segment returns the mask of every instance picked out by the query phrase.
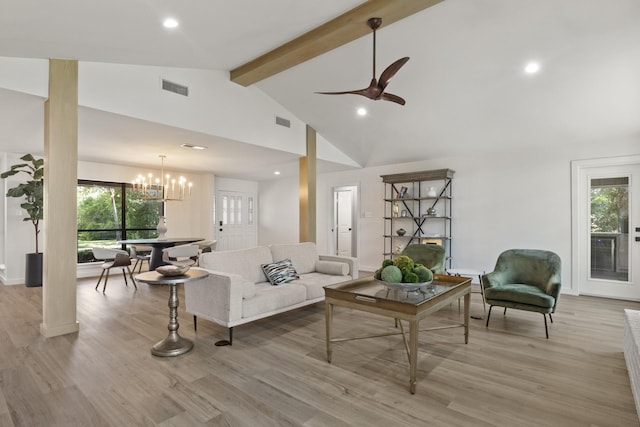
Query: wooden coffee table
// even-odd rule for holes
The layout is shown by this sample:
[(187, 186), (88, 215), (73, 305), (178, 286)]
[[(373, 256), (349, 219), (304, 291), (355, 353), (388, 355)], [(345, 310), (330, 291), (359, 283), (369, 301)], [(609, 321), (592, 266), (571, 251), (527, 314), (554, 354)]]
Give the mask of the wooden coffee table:
[[(332, 360), (332, 343), (366, 338), (387, 336), (401, 334), (409, 362), (410, 379), (409, 384), (409, 391), (414, 395), (416, 388), (417, 354), (418, 346), (418, 332), (458, 327), (464, 327), (465, 344), (468, 343), (469, 310), (471, 286), (471, 279), (467, 277), (436, 275), (431, 285), (418, 291), (407, 292), (400, 290), (391, 290), (372, 277), (362, 278), (325, 287), (326, 340), (327, 360), (330, 364)], [(381, 334), (346, 338), (332, 338), (332, 318), (334, 305), (346, 307), (393, 318), (399, 321), (400, 331)], [(457, 300), (464, 296), (464, 316), (463, 323), (423, 329), (419, 329), (419, 322), (428, 315)], [(409, 337), (408, 341), (402, 324), (403, 320), (409, 322)]]

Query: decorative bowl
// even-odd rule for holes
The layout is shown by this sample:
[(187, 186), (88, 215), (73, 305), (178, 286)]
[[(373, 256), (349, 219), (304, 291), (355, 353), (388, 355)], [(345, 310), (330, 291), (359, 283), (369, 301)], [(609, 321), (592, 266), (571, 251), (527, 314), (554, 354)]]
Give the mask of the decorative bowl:
[(427, 282), (407, 283), (393, 283), (387, 282), (380, 280), (376, 280), (382, 284), (386, 287), (390, 289), (401, 290), (401, 291), (410, 292), (416, 291), (424, 288), (430, 285), (434, 281), (432, 280)]
[(165, 265), (156, 268), (155, 271), (167, 277), (175, 276), (179, 276), (185, 274), (190, 268), (190, 266), (181, 266), (183, 267), (172, 265)]

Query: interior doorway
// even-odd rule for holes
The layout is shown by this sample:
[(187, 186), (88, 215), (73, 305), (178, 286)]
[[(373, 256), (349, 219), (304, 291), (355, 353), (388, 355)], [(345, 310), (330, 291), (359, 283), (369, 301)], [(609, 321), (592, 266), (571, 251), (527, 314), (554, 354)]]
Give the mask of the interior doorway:
[(579, 294), (640, 301), (640, 156), (610, 159), (598, 159), (572, 163), (573, 185), (574, 196), (572, 200), (573, 221), (572, 258), (572, 276)]
[(333, 213), (332, 240), (336, 255), (357, 257), (357, 221), (358, 217), (357, 198), (358, 186), (345, 186), (343, 187), (335, 187), (333, 190)]

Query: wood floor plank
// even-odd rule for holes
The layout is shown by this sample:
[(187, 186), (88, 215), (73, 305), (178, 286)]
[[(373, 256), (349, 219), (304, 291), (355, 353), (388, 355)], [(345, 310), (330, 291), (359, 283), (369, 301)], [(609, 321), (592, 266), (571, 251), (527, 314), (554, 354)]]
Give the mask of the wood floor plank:
[[(640, 309), (640, 303), (563, 295), (545, 340), (542, 315), (511, 310), (493, 310), (489, 329), (481, 319), (471, 319), (469, 344), (465, 345), (461, 328), (420, 333), (416, 395), (408, 393), (408, 363), (400, 335), (335, 344), (332, 364), (326, 363), (324, 309), (322, 303), (234, 328), (234, 346), (216, 347), (214, 342), (227, 336), (227, 329), (201, 319), (195, 333), (192, 317), (183, 311), (184, 293), (180, 286), (179, 333), (195, 342), (194, 350), (178, 357), (161, 358), (150, 355), (151, 346), (168, 334), (168, 287), (140, 284), (137, 291), (115, 276), (110, 279), (106, 293), (94, 290), (96, 278), (78, 280), (78, 333), (47, 339), (40, 336), (42, 289), (0, 285), (0, 427), (35, 426), (259, 426), (462, 426), (640, 426), (631, 391), (622, 349), (624, 308)], [(338, 307), (334, 314), (334, 329), (337, 336), (364, 335), (396, 330), (391, 319)], [(429, 325), (442, 325), (461, 320), (456, 303), (425, 319)], [(479, 297), (474, 294), (470, 313), (482, 316), (483, 310)]]

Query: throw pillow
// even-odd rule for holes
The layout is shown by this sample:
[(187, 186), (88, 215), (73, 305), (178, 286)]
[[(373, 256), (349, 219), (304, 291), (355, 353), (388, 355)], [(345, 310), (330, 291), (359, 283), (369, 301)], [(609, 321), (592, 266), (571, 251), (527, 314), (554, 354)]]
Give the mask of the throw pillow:
[(261, 266), (271, 285), (277, 285), (290, 282), (299, 278), (299, 277), (290, 259), (284, 259), (284, 260), (268, 264), (262, 264)]

